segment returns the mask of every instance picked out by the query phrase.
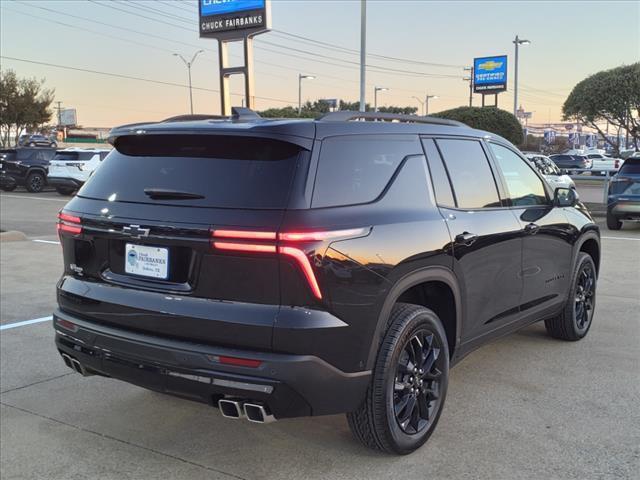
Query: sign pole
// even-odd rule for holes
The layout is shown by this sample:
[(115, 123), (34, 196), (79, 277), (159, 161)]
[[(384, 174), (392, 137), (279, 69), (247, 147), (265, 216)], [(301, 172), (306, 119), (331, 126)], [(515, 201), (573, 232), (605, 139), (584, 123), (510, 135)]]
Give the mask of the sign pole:
[(366, 108), (366, 36), (366, 0), (361, 0), (361, 37), (360, 60), (360, 100), (359, 111), (364, 112)]
[(255, 109), (254, 82), (253, 52), (253, 38), (250, 36), (244, 36), (244, 60), (245, 70), (244, 74), (245, 84), (245, 99), (247, 108), (251, 109)]

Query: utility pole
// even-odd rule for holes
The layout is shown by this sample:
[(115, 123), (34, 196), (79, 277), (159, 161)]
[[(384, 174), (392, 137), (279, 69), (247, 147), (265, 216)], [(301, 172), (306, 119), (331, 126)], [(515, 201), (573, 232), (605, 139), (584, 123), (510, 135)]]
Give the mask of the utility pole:
[(366, 0), (361, 0), (361, 34), (360, 69), (360, 111), (364, 112), (366, 108), (366, 36)]
[(57, 116), (58, 119), (57, 126), (59, 130), (61, 126), (61, 112), (62, 108), (61, 106), (62, 102), (60, 101), (56, 101), (57, 105), (56, 109), (58, 113)]
[(412, 96), (412, 98), (416, 99), (419, 103), (421, 107), (421, 111), (423, 116), (425, 115), (425, 102), (421, 100), (421, 99), (416, 96)]
[(472, 107), (473, 95), (474, 73), (474, 67), (472, 66), (470, 67), (466, 67), (465, 66), (464, 71), (469, 71), (470, 75), (466, 77), (463, 77), (463, 80), (469, 82), (469, 107)]
[(517, 34), (513, 42), (515, 46), (515, 55), (514, 78), (514, 104), (513, 113), (515, 117), (517, 111), (518, 105), (518, 68), (519, 46), (522, 45), (526, 45), (532, 43), (528, 40), (520, 39)]
[(173, 56), (179, 57), (187, 67), (188, 73), (189, 90), (190, 108), (190, 112), (193, 116), (193, 105), (192, 90), (191, 67), (194, 62), (196, 58), (199, 54), (204, 52), (204, 50), (197, 50), (194, 54), (191, 61), (187, 61), (182, 55), (177, 53), (173, 53)]

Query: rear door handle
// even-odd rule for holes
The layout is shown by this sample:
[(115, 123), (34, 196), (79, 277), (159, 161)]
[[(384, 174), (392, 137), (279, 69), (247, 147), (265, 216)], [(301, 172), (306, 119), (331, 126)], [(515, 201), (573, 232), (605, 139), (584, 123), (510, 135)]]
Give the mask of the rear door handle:
[(455, 244), (460, 245), (469, 246), (473, 244), (477, 239), (478, 235), (471, 233), (467, 232), (463, 232), (455, 237)]
[(534, 223), (528, 223), (524, 228), (525, 233), (532, 235), (536, 234), (540, 229), (540, 226)]

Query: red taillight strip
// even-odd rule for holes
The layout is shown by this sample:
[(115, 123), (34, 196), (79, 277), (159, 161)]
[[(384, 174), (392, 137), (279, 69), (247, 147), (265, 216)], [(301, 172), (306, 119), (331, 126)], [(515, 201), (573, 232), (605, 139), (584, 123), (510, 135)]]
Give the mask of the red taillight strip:
[(56, 226), (58, 233), (63, 232), (74, 234), (78, 234), (82, 233), (81, 218), (77, 216), (72, 215), (62, 212), (58, 213), (58, 222)]
[(243, 239), (260, 240), (276, 240), (276, 232), (258, 231), (227, 230), (219, 230), (212, 230), (212, 237), (223, 238)]
[(235, 243), (218, 241), (214, 241), (213, 244), (214, 247), (221, 250), (227, 250), (245, 252), (276, 253), (276, 249), (275, 245), (265, 245), (253, 244)]
[(322, 294), (307, 255), (301, 250), (297, 248), (286, 246), (281, 246), (277, 248), (281, 254), (293, 257), (298, 262), (315, 297), (322, 300)]
[(332, 239), (350, 237), (348, 238), (364, 235), (370, 230), (366, 228), (357, 228), (355, 229), (351, 229), (327, 231), (297, 232), (283, 232), (278, 235), (279, 239), (285, 241), (323, 241)]

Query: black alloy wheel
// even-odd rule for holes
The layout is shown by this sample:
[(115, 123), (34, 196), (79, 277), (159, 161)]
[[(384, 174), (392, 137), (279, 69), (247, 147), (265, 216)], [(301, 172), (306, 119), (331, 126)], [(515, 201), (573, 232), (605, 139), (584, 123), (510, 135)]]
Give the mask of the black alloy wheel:
[(585, 263), (581, 268), (578, 275), (574, 301), (574, 317), (577, 329), (584, 332), (589, 326), (593, 316), (594, 309), (596, 278), (595, 272), (591, 263)]
[(45, 183), (45, 179), (43, 175), (38, 172), (34, 172), (29, 175), (26, 180), (26, 184), (25, 186), (28, 191), (32, 193), (40, 193), (44, 189)]
[(412, 435), (420, 432), (429, 426), (438, 410), (440, 397), (440, 380), (442, 376), (442, 361), (440, 357), (442, 349), (433, 332), (422, 330), (412, 336), (404, 347), (398, 363), (394, 384), (393, 403), (395, 418), (403, 432)]

